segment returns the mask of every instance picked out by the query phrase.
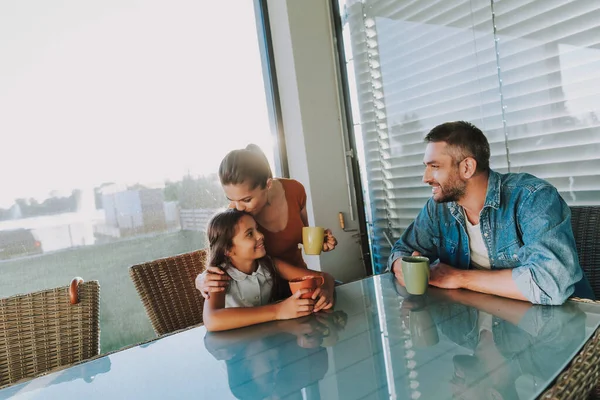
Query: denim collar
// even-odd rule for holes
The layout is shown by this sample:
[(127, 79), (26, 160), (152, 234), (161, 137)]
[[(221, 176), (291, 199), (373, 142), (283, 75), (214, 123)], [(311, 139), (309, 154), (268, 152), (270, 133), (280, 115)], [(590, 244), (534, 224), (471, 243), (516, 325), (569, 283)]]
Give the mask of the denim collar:
[[(486, 193), (486, 197), (483, 208), (490, 207), (495, 209), (499, 209), (500, 205), (501, 183), (501, 175), (498, 173), (490, 169), (488, 176), (488, 185)], [(446, 204), (455, 219), (464, 226), (465, 222), (465, 218), (462, 211), (462, 207), (456, 202), (451, 202)]]
[(498, 173), (490, 169), (488, 176), (488, 184), (484, 206), (484, 208), (489, 207), (496, 209), (500, 208), (501, 183), (501, 175)]

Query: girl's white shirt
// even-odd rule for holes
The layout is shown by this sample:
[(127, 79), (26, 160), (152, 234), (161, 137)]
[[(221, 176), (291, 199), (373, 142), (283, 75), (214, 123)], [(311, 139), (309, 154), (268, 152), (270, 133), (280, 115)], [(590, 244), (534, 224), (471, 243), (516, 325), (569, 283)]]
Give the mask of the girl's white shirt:
[(273, 283), (273, 279), (270, 272), (264, 265), (264, 260), (258, 260), (258, 267), (256, 271), (250, 275), (244, 273), (240, 271), (232, 265), (228, 264), (222, 266), (223, 270), (232, 278), (226, 292), (225, 308), (238, 307), (252, 307), (269, 304)]

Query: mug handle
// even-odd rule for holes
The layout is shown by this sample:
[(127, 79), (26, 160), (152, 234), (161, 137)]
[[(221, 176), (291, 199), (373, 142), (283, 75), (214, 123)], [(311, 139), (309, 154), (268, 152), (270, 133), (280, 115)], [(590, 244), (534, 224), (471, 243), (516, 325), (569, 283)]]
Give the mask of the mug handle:
[(320, 275), (319, 276), (315, 276), (316, 279), (320, 279), (320, 282), (317, 287), (319, 287), (323, 285), (324, 283), (324, 277)]

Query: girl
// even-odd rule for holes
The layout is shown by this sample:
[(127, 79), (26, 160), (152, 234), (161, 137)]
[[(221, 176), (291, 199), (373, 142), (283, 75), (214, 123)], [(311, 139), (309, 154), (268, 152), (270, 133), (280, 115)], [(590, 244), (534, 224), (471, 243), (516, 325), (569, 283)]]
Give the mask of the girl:
[[(267, 159), (258, 146), (250, 144), (246, 149), (232, 151), (225, 156), (219, 167), (219, 177), (223, 188), (232, 208), (252, 214), (258, 224), (258, 228), (264, 236), (264, 241), (267, 254), (299, 267), (307, 268), (298, 245), (302, 240), (302, 227), (308, 226), (306, 203), (307, 196), (303, 185), (294, 179), (273, 178)], [(205, 298), (209, 298), (209, 293), (224, 291), (229, 283), (229, 278), (212, 263), (208, 269), (196, 279), (196, 286)], [(327, 229), (322, 251), (329, 251), (335, 248), (337, 241), (329, 229)]]
[[(257, 224), (253, 217), (248, 213), (234, 209), (229, 209), (215, 215), (209, 223), (207, 233), (209, 241), (209, 265), (216, 265), (232, 278), (226, 291), (214, 293), (204, 304), (203, 318), (207, 331), (218, 331), (242, 327), (274, 320), (290, 319), (308, 315), (314, 312), (331, 308), (333, 303), (334, 280), (330, 275), (293, 266), (287, 262), (266, 256), (263, 234), (257, 228)], [(299, 299), (307, 290), (298, 291), (292, 296), (278, 303), (273, 303), (281, 298), (287, 285), (286, 281), (310, 274), (324, 276), (324, 285), (316, 289), (310, 299)]]

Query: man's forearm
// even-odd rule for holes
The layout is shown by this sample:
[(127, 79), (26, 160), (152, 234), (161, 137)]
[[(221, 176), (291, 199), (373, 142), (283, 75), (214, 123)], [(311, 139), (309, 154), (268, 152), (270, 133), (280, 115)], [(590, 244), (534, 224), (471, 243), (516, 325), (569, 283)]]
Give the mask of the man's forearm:
[(519, 300), (530, 301), (520, 291), (512, 278), (512, 272), (509, 268), (504, 270), (487, 271), (483, 270), (465, 270), (461, 271), (461, 287), (470, 290)]

